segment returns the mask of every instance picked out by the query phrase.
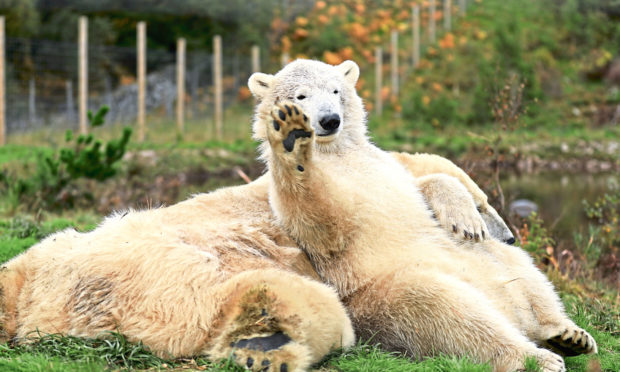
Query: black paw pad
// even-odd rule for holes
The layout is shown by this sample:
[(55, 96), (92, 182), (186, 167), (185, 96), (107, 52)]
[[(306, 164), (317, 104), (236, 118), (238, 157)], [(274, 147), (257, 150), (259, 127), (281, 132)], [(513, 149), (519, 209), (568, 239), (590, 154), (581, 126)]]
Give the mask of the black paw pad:
[(301, 129), (295, 129), (291, 131), (287, 137), (283, 142), (284, 148), (289, 152), (293, 151), (295, 142), (296, 139), (304, 137), (307, 138), (311, 137), (311, 132), (308, 132)]
[(279, 131), (280, 129), (280, 124), (275, 120), (273, 120), (273, 126), (276, 131)]
[(302, 165), (298, 165), (297, 168), (300, 172), (303, 172), (304, 171), (304, 167)]
[(283, 363), (280, 367), (280, 372), (288, 372), (288, 365), (285, 363)]
[(278, 114), (280, 119), (283, 120), (287, 119), (286, 118), (286, 114), (283, 111), (279, 110), (278, 109)]
[(296, 106), (293, 106), (294, 111), (296, 115), (299, 115), (299, 111)]
[(247, 349), (263, 351), (267, 351), (277, 349), (291, 341), (291, 338), (287, 335), (281, 332), (277, 332), (272, 335), (264, 337), (257, 337), (249, 339), (243, 339), (236, 342), (231, 345), (236, 348), (243, 348)]
[(304, 122), (307, 122), (308, 121), (308, 117), (304, 114), (303, 116)]
[(576, 356), (584, 353), (586, 351), (579, 347), (571, 343), (573, 338), (563, 341), (560, 336), (559, 336), (546, 340), (547, 345), (556, 353), (566, 357)]
[(248, 357), (246, 362), (246, 366), (249, 368), (251, 368), (252, 367), (254, 363), (254, 359), (252, 357)]
[(292, 111), (290, 107), (287, 105), (284, 106), (286, 110), (287, 111), (289, 116), (293, 115), (292, 114)]
[(457, 229), (456, 225), (452, 225), (452, 229), (455, 234), (457, 231)]
[(272, 363), (268, 360), (266, 359), (261, 362), (262, 369), (260, 370), (263, 371), (268, 371), (271, 364)]

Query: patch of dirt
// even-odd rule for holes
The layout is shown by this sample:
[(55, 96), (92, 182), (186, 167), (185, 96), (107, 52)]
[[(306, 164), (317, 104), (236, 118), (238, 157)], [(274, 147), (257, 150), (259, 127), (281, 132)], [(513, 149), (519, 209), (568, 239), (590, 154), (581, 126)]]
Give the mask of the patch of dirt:
[(264, 171), (264, 165), (256, 161), (252, 161), (248, 164), (243, 166), (233, 166), (212, 170), (207, 169), (201, 166), (194, 166), (187, 169), (155, 175), (143, 170), (130, 169), (127, 174), (102, 182), (87, 180), (80, 181), (75, 188), (79, 190), (88, 190), (88, 197), (81, 198), (80, 207), (91, 208), (102, 214), (108, 214), (114, 211), (132, 208), (147, 208), (170, 205), (187, 198), (193, 194), (210, 191), (225, 186), (244, 184), (244, 174), (252, 181), (259, 177)]

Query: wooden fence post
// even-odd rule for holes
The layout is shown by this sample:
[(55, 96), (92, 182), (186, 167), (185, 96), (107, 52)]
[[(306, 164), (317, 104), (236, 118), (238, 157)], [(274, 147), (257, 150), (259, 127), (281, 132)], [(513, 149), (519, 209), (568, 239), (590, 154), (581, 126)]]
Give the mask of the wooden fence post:
[(465, 16), (466, 12), (466, 0), (459, 0), (459, 12), (461, 16)]
[(430, 0), (428, 31), (429, 43), (434, 44), (436, 40), (436, 31), (435, 10), (435, 0)]
[(182, 136), (184, 132), (184, 114), (185, 92), (185, 69), (186, 65), (185, 60), (186, 46), (186, 42), (184, 38), (179, 38), (177, 41), (177, 94), (176, 117), (178, 136)]
[(391, 71), (391, 85), (392, 95), (396, 98), (398, 98), (399, 92), (399, 83), (398, 60), (398, 33), (396, 30), (392, 30), (391, 35), (391, 61), (390, 59), (391, 65), (390, 67)]
[(79, 74), (78, 91), (79, 99), (78, 97), (79, 113), (79, 131), (82, 135), (88, 133), (87, 122), (88, 100), (88, 22), (88, 18), (82, 15), (79, 19), (78, 53)]
[(281, 65), (282, 67), (286, 66), (289, 62), (290, 61), (290, 57), (288, 52), (284, 52), (281, 57)]
[(447, 31), (451, 31), (451, 12), (452, 4), (451, 0), (444, 0), (444, 30)]
[(260, 70), (260, 51), (259, 46), (255, 45), (251, 47), (252, 69), (252, 73), (259, 72)]
[(412, 33), (413, 41), (412, 62), (413, 68), (417, 68), (419, 64), (420, 58), (420, 33), (419, 10), (419, 6), (414, 4), (412, 11)]
[(0, 15), (0, 146), (6, 145), (7, 141), (6, 135), (7, 135), (5, 119), (6, 119), (5, 110), (5, 102), (6, 96), (5, 91), (6, 87), (5, 80), (5, 17)]
[(375, 79), (375, 111), (378, 116), (382, 115), (382, 99), (381, 95), (382, 85), (382, 71), (383, 67), (382, 64), (382, 60), (383, 52), (381, 47), (376, 47), (375, 54), (376, 65), (375, 74), (376, 78)]
[(29, 115), (29, 124), (34, 125), (36, 122), (36, 91), (35, 80), (32, 76), (29, 82), (29, 97), (28, 101)]
[(145, 138), (145, 120), (146, 76), (146, 23), (143, 21), (137, 23), (137, 73), (138, 95), (138, 115), (137, 119), (138, 129), (138, 141), (143, 142)]
[(215, 100), (215, 113), (214, 118), (215, 122), (216, 138), (221, 141), (222, 137), (222, 129), (223, 111), (222, 104), (223, 106), (222, 77), (222, 52), (221, 35), (215, 35), (213, 41), (213, 46), (214, 50), (213, 57), (213, 63), (214, 67), (213, 71), (214, 75)]
[(69, 124), (74, 124), (74, 112), (73, 89), (72, 82), (69, 78), (65, 83), (66, 97), (66, 119)]

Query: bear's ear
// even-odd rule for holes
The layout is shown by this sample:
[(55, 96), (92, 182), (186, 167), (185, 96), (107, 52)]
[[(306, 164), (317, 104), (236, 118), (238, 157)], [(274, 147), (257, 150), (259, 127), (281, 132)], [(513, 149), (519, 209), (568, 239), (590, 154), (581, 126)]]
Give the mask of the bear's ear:
[(255, 97), (259, 100), (263, 99), (268, 93), (272, 87), (273, 80), (275, 79), (275, 76), (268, 74), (258, 72), (251, 75), (248, 82), (248, 87)]
[(353, 85), (355, 85), (359, 77), (360, 71), (358, 66), (354, 61), (348, 60), (336, 66), (336, 68), (342, 72), (344, 76), (346, 81)]

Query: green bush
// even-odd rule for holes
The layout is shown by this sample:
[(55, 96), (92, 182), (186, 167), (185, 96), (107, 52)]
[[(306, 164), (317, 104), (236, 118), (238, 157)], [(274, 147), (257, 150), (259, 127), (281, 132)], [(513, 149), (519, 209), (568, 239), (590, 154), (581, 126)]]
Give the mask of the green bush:
[[(30, 209), (46, 208), (57, 209), (72, 207), (77, 196), (89, 197), (89, 193), (82, 193), (67, 189), (76, 179), (83, 178), (101, 181), (114, 176), (116, 172), (115, 165), (123, 157), (132, 132), (131, 128), (125, 126), (120, 138), (105, 143), (95, 138), (93, 134), (74, 136), (73, 131), (67, 131), (65, 139), (68, 146), (53, 154), (38, 153), (34, 174), (25, 178), (13, 178), (5, 172), (0, 173), (0, 190), (4, 190), (12, 200), (25, 204)], [(109, 108), (103, 105), (95, 114), (89, 111), (88, 115), (90, 126), (94, 128), (101, 126)]]

